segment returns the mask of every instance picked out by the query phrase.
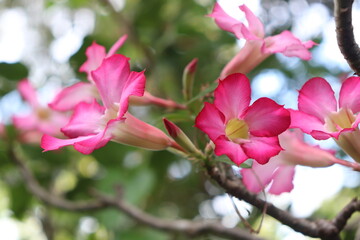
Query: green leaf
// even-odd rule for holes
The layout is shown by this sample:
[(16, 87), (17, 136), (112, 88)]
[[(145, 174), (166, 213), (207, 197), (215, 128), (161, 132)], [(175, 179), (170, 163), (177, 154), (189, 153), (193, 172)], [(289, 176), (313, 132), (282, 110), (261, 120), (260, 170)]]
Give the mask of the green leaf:
[(20, 80), (27, 77), (29, 72), (26, 66), (21, 63), (7, 64), (9, 63), (0, 63), (0, 76), (1, 76), (9, 80)]
[(253, 159), (249, 159), (247, 160), (240, 165), (241, 168), (251, 168), (253, 163)]
[(223, 155), (222, 156), (216, 157), (215, 160), (221, 162), (227, 163), (227, 164), (236, 166), (236, 164), (230, 160), (227, 156)]
[[(217, 161), (227, 163), (227, 164), (237, 166), (235, 163), (230, 160), (227, 156), (223, 155), (219, 157), (216, 157), (215, 160)], [(242, 168), (251, 168), (253, 163), (253, 159), (249, 159), (247, 160), (241, 164), (240, 165), (239, 167)]]

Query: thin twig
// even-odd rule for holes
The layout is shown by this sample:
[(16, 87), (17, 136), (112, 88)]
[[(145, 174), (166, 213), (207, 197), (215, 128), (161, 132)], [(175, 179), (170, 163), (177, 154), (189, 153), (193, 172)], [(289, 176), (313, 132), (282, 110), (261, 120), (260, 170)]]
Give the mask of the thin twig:
[(244, 225), (244, 226), (250, 230), (250, 232), (255, 233), (259, 233), (258, 231), (254, 230), (250, 224), (241, 214), (233, 198), (234, 197), (229, 194), (228, 195), (228, 196), (230, 199), (235, 210), (235, 211), (239, 217), (241, 221)]
[(111, 207), (116, 209), (124, 213), (138, 222), (152, 228), (168, 232), (176, 232), (185, 234), (189, 236), (195, 236), (203, 234), (210, 234), (231, 239), (258, 240), (262, 239), (242, 229), (236, 228), (227, 228), (217, 221), (202, 221), (182, 220), (184, 219), (175, 220), (163, 219), (150, 215), (134, 206), (127, 203), (122, 199), (121, 194), (118, 194), (114, 197), (106, 196), (96, 192), (94, 194), (94, 200), (77, 202), (67, 200), (48, 191), (42, 187), (19, 155), (17, 150), (15, 153), (14, 148), (10, 148), (9, 153), (10, 158), (17, 166), (29, 191), (45, 203), (58, 208), (70, 211), (93, 211), (100, 210)]
[(360, 77), (360, 49), (358, 45), (355, 40), (353, 31), (352, 18), (352, 8), (353, 0), (334, 0), (334, 4), (335, 6), (334, 11), (336, 28), (337, 38), (338, 43), (340, 50), (350, 66), (355, 72)]

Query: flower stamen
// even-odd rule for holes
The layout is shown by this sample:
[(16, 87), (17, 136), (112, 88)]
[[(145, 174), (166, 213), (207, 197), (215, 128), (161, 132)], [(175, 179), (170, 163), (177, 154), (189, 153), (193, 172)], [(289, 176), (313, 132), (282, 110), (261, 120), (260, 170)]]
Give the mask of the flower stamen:
[(236, 119), (236, 118), (228, 121), (227, 125), (226, 123), (225, 133), (228, 139), (234, 142), (235, 141), (238, 139), (248, 139), (249, 137), (249, 128), (247, 124), (244, 120)]

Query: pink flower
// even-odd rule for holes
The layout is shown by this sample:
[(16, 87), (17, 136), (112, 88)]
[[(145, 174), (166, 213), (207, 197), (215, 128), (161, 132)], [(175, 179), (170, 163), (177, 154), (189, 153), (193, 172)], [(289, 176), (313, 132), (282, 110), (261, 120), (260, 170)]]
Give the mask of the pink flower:
[(243, 178), (243, 182), (247, 189), (253, 192), (257, 193), (261, 191), (266, 187), (269, 186), (268, 191), (269, 193), (278, 195), (284, 192), (290, 192), (294, 186), (292, 182), (295, 172), (295, 166), (300, 165), (314, 167), (325, 167), (330, 166), (339, 161), (339, 160), (334, 157), (335, 152), (324, 150), (316, 146), (311, 146), (303, 141), (303, 134), (295, 129), (293, 132), (288, 130), (279, 135), (280, 145), (285, 149), (276, 156), (272, 157), (268, 163), (264, 165), (261, 165), (256, 162), (253, 162), (252, 168), (242, 169), (241, 172)]
[(105, 47), (94, 42), (87, 48), (85, 53), (87, 57), (87, 59), (80, 67), (79, 71), (87, 73), (87, 78), (90, 82), (80, 82), (68, 87), (63, 89), (54, 99), (49, 105), (53, 109), (60, 111), (65, 111), (72, 110), (78, 103), (83, 102), (91, 103), (94, 98), (99, 98), (99, 94), (95, 85), (91, 72), (97, 69), (101, 64), (104, 59), (111, 56), (115, 54), (118, 49), (123, 45), (127, 38), (127, 34), (118, 39), (116, 43), (112, 47), (107, 54)]
[(45, 151), (58, 149), (65, 146), (73, 145), (75, 149), (84, 154), (89, 154), (96, 149), (104, 146), (109, 140), (122, 143), (155, 150), (159, 150), (170, 146), (177, 147), (179, 146), (172, 141), (158, 129), (137, 119), (127, 112), (128, 106), (128, 100), (130, 95), (140, 96), (144, 93), (145, 81), (145, 77), (143, 72), (130, 72), (129, 59), (122, 55), (116, 54), (108, 58), (104, 59), (100, 67), (96, 70), (92, 72), (92, 77), (99, 93), (104, 107), (94, 100), (90, 103), (82, 102), (78, 104), (70, 121), (66, 126), (61, 129), (64, 134), (71, 139), (59, 139), (46, 135), (43, 136), (41, 146)]
[(32, 113), (25, 115), (17, 115), (12, 117), (12, 121), (14, 125), (20, 132), (20, 137), (22, 141), (29, 143), (39, 143), (42, 134), (49, 134), (57, 136), (62, 136), (60, 129), (63, 126), (68, 122), (69, 118), (66, 114), (57, 112), (52, 110), (45, 106), (43, 106), (39, 103), (36, 91), (31, 85), (27, 79), (21, 80), (18, 85), (18, 90), (25, 101), (27, 101), (32, 109)]
[(94, 83), (94, 80), (91, 73), (92, 71), (97, 69), (101, 64), (104, 59), (111, 56), (115, 54), (120, 47), (124, 44), (127, 38), (127, 35), (125, 34), (117, 40), (117, 41), (110, 49), (108, 53), (106, 53), (106, 50), (104, 46), (100, 45), (95, 42), (93, 42), (91, 46), (87, 48), (85, 53), (87, 57), (87, 59), (80, 67), (79, 71), (81, 72), (85, 72), (87, 75), (88, 80), (92, 83)]
[[(68, 87), (63, 89), (55, 98), (49, 105), (52, 108), (59, 111), (66, 111), (74, 109), (75, 106), (81, 102), (91, 103), (94, 98), (100, 98), (95, 82), (91, 73), (95, 70), (100, 66), (104, 59), (114, 55), (119, 48), (123, 45), (127, 38), (127, 35), (123, 35), (112, 47), (107, 54), (105, 47), (100, 45), (95, 42), (90, 46), (86, 49), (86, 53), (87, 59), (84, 64), (80, 67), (79, 71), (87, 73), (87, 78), (90, 82), (80, 82)], [(178, 104), (173, 101), (156, 97), (147, 92), (142, 96), (131, 96), (131, 103), (137, 105), (146, 105), (153, 104), (164, 107), (173, 108), (184, 108), (184, 106)]]
[(302, 42), (289, 31), (284, 31), (277, 35), (265, 38), (264, 27), (260, 20), (256, 17), (246, 5), (242, 5), (239, 7), (241, 11), (245, 13), (245, 16), (248, 23), (248, 26), (230, 16), (222, 9), (218, 3), (216, 3), (212, 12), (209, 16), (215, 19), (216, 24), (222, 29), (235, 34), (238, 39), (247, 39), (245, 46), (240, 51), (224, 68), (220, 77), (223, 78), (230, 74), (238, 72), (246, 74), (273, 53), (281, 53), (289, 57), (298, 57), (304, 60), (310, 60), (312, 54), (307, 50), (317, 44), (311, 41)]
[(282, 150), (278, 140), (278, 135), (287, 129), (290, 123), (290, 115), (288, 111), (270, 99), (266, 98), (261, 98), (257, 100), (249, 107), (251, 93), (250, 84), (245, 75), (239, 73), (230, 75), (223, 80), (219, 84), (214, 93), (215, 97), (214, 104), (206, 103), (204, 107), (195, 120), (197, 127), (208, 135), (215, 145), (215, 154), (219, 156), (223, 154), (227, 155), (237, 166), (249, 158), (254, 159), (261, 164), (267, 163), (271, 157), (275, 156)]
[(312, 135), (315, 139), (322, 140), (333, 137), (341, 148), (348, 154), (357, 161), (360, 162), (360, 135), (358, 127), (360, 120), (360, 115), (358, 114), (360, 110), (360, 77), (350, 77), (343, 82), (339, 96), (339, 101), (336, 100), (334, 93), (329, 83), (323, 78), (313, 78), (306, 82), (299, 93), (298, 102), (298, 110), (291, 110), (291, 127), (299, 128), (304, 132)]

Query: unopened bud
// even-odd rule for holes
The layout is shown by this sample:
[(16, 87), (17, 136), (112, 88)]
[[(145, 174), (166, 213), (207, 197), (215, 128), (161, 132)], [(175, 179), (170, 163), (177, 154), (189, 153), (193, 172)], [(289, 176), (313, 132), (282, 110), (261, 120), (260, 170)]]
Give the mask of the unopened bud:
[(198, 59), (196, 58), (195, 57), (185, 68), (183, 74), (183, 94), (185, 101), (191, 100), (192, 96), (194, 80), (194, 76), (196, 71)]
[(169, 134), (174, 140), (177, 144), (178, 144), (190, 155), (195, 157), (202, 158), (204, 157), (202, 152), (198, 149), (196, 147), (192, 142), (180, 128), (176, 125), (170, 121), (163, 117), (163, 121), (166, 128)]
[(126, 113), (124, 123), (116, 125), (116, 127), (112, 132), (112, 141), (118, 142), (124, 144), (143, 148), (151, 150), (162, 150), (171, 147), (181, 150), (183, 149), (180, 146), (159, 129), (140, 120), (133, 116), (129, 113)]

